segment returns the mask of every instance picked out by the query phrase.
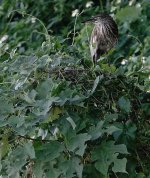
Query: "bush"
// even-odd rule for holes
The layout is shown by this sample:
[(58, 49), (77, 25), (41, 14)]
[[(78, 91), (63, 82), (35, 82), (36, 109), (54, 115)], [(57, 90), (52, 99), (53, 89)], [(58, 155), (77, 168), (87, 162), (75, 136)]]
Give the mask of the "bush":
[[(55, 36), (49, 36), (47, 29), (43, 23), (47, 19), (48, 15), (47, 9), (52, 2), (48, 1), (42, 9), (41, 6), (45, 2), (40, 0), (36, 10), (35, 3), (31, 1), (22, 2), (16, 1), (11, 6), (7, 1), (3, 1), (2, 6), (2, 15), (6, 9), (14, 10), (17, 5), (27, 12), (20, 11), (7, 23), (7, 18), (3, 16), (2, 25), (8, 25), (7, 32), (1, 41), (0, 92), (0, 119), (1, 157), (0, 168), (2, 177), (35, 177), (40, 178), (44, 177), (51, 178), (82, 178), (117, 177), (123, 178), (130, 177), (146, 177), (150, 176), (149, 139), (149, 122), (148, 118), (150, 114), (149, 107), (149, 48), (148, 44), (149, 38), (147, 35), (149, 29), (145, 22), (148, 24), (147, 2), (144, 0), (142, 6), (136, 5), (129, 8), (126, 3), (116, 4), (116, 2), (111, 2), (112, 10), (116, 15), (120, 30), (120, 38), (117, 49), (102, 57), (95, 67), (90, 59), (87, 39), (87, 35), (91, 29), (90, 26), (84, 26), (81, 31), (77, 25), (78, 35), (74, 32), (72, 41), (65, 39), (66, 31), (65, 25), (74, 23), (70, 20), (62, 25), (62, 31), (56, 32)], [(54, 1), (52, 7), (58, 10), (56, 17), (60, 11), (64, 13), (64, 9), (71, 11), (68, 7), (74, 7), (74, 2), (68, 2), (65, 8), (65, 1), (59, 4)], [(143, 28), (147, 28), (143, 33), (143, 38), (136, 40), (136, 34), (140, 34)], [(31, 32), (40, 30), (44, 36), (37, 32), (34, 38), (29, 38)], [(29, 26), (31, 21), (36, 19), (32, 16), (41, 17), (42, 21), (37, 18), (36, 23)], [(124, 35), (129, 32), (133, 33), (132, 38), (128, 37)], [(104, 8), (111, 7), (102, 1)], [(59, 24), (59, 20), (53, 20), (54, 24)], [(87, 9), (86, 14), (90, 13), (93, 9)], [(79, 9), (85, 7), (86, 0)], [(66, 14), (60, 13), (62, 17), (67, 16), (68, 12)], [(79, 6), (80, 2), (78, 0), (76, 6)], [(129, 11), (133, 13), (129, 17)], [(21, 18), (24, 13), (25, 18)], [(51, 28), (56, 29), (55, 25)], [(95, 14), (99, 9), (97, 7)], [(29, 40), (24, 42), (25, 38)], [(135, 23), (139, 28), (135, 27)], [(69, 45), (71, 41), (73, 45)], [(57, 9), (58, 4), (60, 9)], [(9, 39), (4, 40), (4, 37)]]

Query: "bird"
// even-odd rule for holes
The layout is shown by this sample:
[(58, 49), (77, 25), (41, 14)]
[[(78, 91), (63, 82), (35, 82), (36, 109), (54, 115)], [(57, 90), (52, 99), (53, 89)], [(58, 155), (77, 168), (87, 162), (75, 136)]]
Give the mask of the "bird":
[(95, 64), (96, 62), (100, 57), (101, 56), (106, 53), (113, 48), (116, 44), (118, 40), (118, 27), (116, 23), (110, 15), (105, 13), (101, 13), (83, 22), (92, 22), (94, 25), (94, 27), (91, 34), (90, 43), (90, 50), (92, 59)]

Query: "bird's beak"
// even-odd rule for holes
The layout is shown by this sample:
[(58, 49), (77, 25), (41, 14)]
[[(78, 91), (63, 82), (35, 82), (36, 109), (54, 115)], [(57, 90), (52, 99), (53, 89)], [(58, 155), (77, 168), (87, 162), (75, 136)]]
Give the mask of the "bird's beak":
[(96, 21), (95, 20), (95, 18), (91, 18), (89, 19), (88, 19), (84, 21), (81, 22), (83, 23), (88, 23)]

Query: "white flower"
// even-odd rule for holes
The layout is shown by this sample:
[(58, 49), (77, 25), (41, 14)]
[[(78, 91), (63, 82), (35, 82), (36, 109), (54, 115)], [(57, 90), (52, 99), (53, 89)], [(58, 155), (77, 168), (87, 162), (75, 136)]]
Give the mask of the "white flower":
[(32, 23), (35, 23), (36, 22), (36, 18), (34, 17), (32, 17), (31, 20)]
[(78, 15), (79, 14), (79, 10), (78, 9), (74, 9), (76, 10), (72, 11), (72, 17), (74, 17)]
[(140, 5), (142, 4), (138, 3), (137, 2), (136, 7), (140, 8), (142, 6)]
[(120, 4), (121, 2), (121, 0), (117, 0), (117, 4)]
[(3, 35), (5, 36), (2, 36), (0, 40), (0, 44), (1, 44), (8, 39), (8, 35)]
[(145, 57), (142, 57), (142, 63), (145, 64), (146, 62)]
[(125, 60), (124, 58), (121, 63), (123, 65), (125, 65), (127, 62), (126, 58)]
[(135, 0), (130, 0), (129, 2), (129, 6), (132, 6)]
[(92, 6), (94, 4), (92, 3), (94, 2), (90, 1), (86, 3), (86, 8), (88, 8)]

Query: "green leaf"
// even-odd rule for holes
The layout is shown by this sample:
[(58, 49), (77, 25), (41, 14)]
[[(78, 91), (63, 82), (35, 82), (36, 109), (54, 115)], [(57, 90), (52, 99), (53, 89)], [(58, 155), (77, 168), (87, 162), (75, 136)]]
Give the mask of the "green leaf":
[(48, 117), (44, 123), (48, 123), (53, 121), (59, 118), (62, 113), (63, 113), (63, 109), (60, 107), (54, 106), (56, 107), (53, 107), (50, 111), (50, 113)]
[(26, 154), (32, 159), (36, 158), (35, 157), (35, 152), (32, 142), (29, 142), (25, 144), (24, 147)]
[(116, 67), (112, 64), (111, 65), (109, 64), (101, 64), (101, 67), (103, 71), (110, 73), (114, 73), (116, 71)]
[(82, 95), (78, 96), (80, 95), (75, 95), (74, 97), (69, 99), (70, 103), (77, 106), (84, 107), (84, 102), (81, 101), (83, 101), (87, 98), (86, 97)]
[(37, 93), (40, 98), (42, 98), (42, 99), (47, 97), (49, 93), (50, 97), (52, 95), (50, 95), (53, 88), (55, 84), (54, 83), (51, 78), (49, 79), (48, 79), (40, 83), (37, 88)]
[(114, 172), (118, 172), (127, 173), (126, 169), (127, 159), (125, 158), (121, 159), (116, 159), (114, 162), (114, 166), (112, 168), (113, 173)]
[(60, 170), (55, 168), (56, 161), (55, 163), (55, 161), (43, 162), (37, 161), (33, 166), (33, 170), (34, 174), (36, 177), (37, 178), (42, 178), (45, 174), (46, 176), (46, 178), (58, 178), (60, 176), (61, 172)]
[(8, 153), (10, 146), (8, 140), (8, 136), (6, 135), (5, 134), (2, 138), (1, 142), (0, 151), (0, 157), (2, 158)]
[(34, 90), (33, 90), (29, 93), (30, 92), (26, 93), (25, 92), (22, 96), (21, 94), (21, 98), (28, 103), (31, 104), (35, 102), (35, 98), (37, 94), (38, 93)]
[(75, 127), (76, 129), (76, 124), (75, 123), (71, 117), (67, 117), (66, 119), (71, 125), (74, 131)]
[(109, 161), (109, 158), (105, 152), (101, 153), (103, 152), (100, 152), (97, 158), (101, 158), (95, 163), (95, 168), (104, 175), (107, 175), (108, 171), (108, 169), (112, 161), (110, 160), (112, 159), (111, 157)]
[(49, 142), (51, 143), (47, 143), (42, 145), (35, 150), (36, 154), (37, 161), (38, 160), (45, 161), (49, 161), (54, 159), (60, 156), (61, 152), (63, 152), (64, 148), (63, 144), (58, 143), (60, 142), (54, 141)]
[(50, 110), (52, 106), (53, 100), (51, 99), (47, 100), (43, 99), (41, 100), (37, 100), (34, 106), (35, 107), (35, 111), (32, 112), (37, 116), (42, 116), (40, 115), (46, 116), (46, 115)]
[(131, 105), (129, 99), (123, 96), (120, 98), (119, 97), (118, 103), (121, 110), (128, 113), (131, 111)]
[(11, 116), (7, 122), (9, 125), (15, 129), (21, 127), (25, 122), (24, 117), (22, 116)]
[(95, 128), (95, 126), (91, 127), (89, 131), (89, 135), (91, 135), (91, 139), (93, 140), (97, 139), (103, 135), (104, 131), (103, 127), (104, 121), (100, 121), (97, 125)]
[(43, 69), (44, 69), (44, 67), (48, 64), (50, 64), (48, 63), (52, 61), (52, 59), (48, 56), (50, 55), (45, 55), (41, 57), (37, 62), (38, 68)]
[(116, 121), (118, 118), (118, 114), (117, 113), (113, 114), (107, 114), (109, 113), (105, 114), (104, 118), (106, 123), (107, 121), (108, 123), (111, 122)]
[[(117, 158), (119, 154), (128, 154), (127, 150), (125, 145), (122, 144), (118, 145), (113, 144), (116, 142), (112, 141), (107, 141), (109, 142), (103, 142), (102, 144), (92, 151), (92, 160), (97, 162), (95, 164), (96, 169), (104, 175), (106, 176), (108, 172), (109, 167), (113, 162), (115, 165), (116, 160), (118, 160), (118, 158)], [(123, 169), (123, 172), (126, 168), (124, 164), (125, 163), (123, 159), (122, 167), (120, 171), (120, 173)], [(116, 168), (116, 166), (114, 167)], [(116, 171), (116, 169), (114, 170)]]
[(32, 145), (32, 142), (28, 142), (21, 146), (19, 146), (16, 148), (8, 155), (7, 170), (9, 176), (12, 176), (16, 174), (20, 171), (21, 171), (22, 167), (27, 163), (27, 159), (31, 159), (35, 158), (34, 149)]
[(107, 134), (112, 135), (112, 133), (117, 132), (115, 131), (120, 131), (121, 129), (116, 127), (116, 126), (111, 125), (113, 126), (108, 126), (105, 131)]
[(0, 100), (0, 112), (1, 116), (3, 114), (10, 114), (14, 112), (14, 108), (12, 103), (8, 102), (8, 99), (1, 97)]
[(8, 123), (9, 122), (5, 119), (9, 116), (5, 116), (1, 115), (0, 118), (0, 127), (3, 127), (7, 125)]
[(86, 133), (82, 133), (84, 134), (79, 134), (74, 136), (68, 140), (67, 141), (67, 149), (70, 151), (74, 152), (78, 155), (83, 156), (85, 150), (87, 145), (86, 146), (85, 142), (91, 139), (91, 136)]
[[(56, 169), (54, 168), (49, 166), (48, 170), (49, 169), (46, 173), (45, 173), (47, 178), (58, 178), (60, 176), (60, 172)], [(40, 177), (39, 176), (39, 178), (40, 178)]]
[(82, 178), (83, 164), (82, 164), (80, 159), (76, 157), (74, 157), (70, 160), (68, 160), (64, 162), (59, 165), (60, 169), (63, 174), (65, 178), (72, 178), (74, 177), (74, 173), (76, 173), (78, 177), (78, 178)]
[(127, 21), (131, 22), (137, 20), (139, 17), (141, 13), (141, 8), (140, 7), (132, 6), (127, 6), (123, 8), (119, 11), (118, 11), (116, 15), (117, 19), (124, 23)]
[(69, 88), (64, 89), (66, 90), (61, 91), (60, 96), (59, 94), (60, 99), (58, 101), (61, 107), (62, 106), (66, 103), (66, 102), (71, 100), (73, 97), (73, 93), (74, 95), (75, 91)]
[(36, 178), (40, 178), (43, 177), (44, 170), (43, 169), (43, 162), (39, 161), (35, 162), (35, 164), (33, 166), (33, 172), (36, 177)]
[(96, 77), (96, 78), (94, 82), (93, 89), (92, 87), (91, 94), (93, 94), (94, 93), (98, 85), (100, 80), (100, 76)]

